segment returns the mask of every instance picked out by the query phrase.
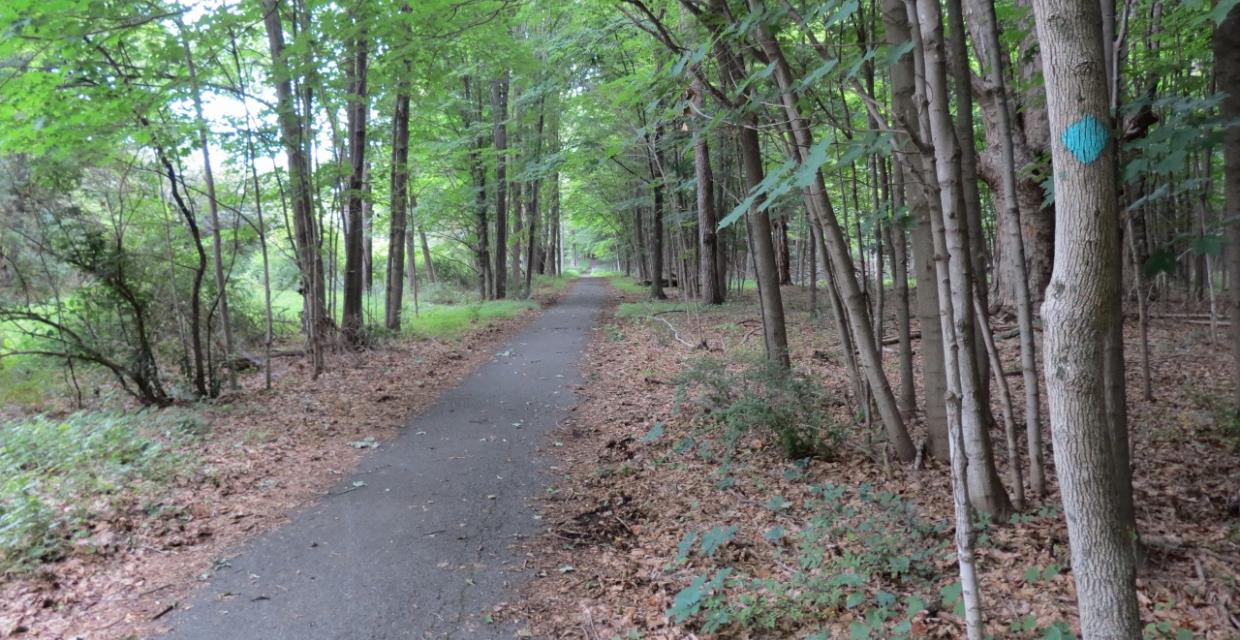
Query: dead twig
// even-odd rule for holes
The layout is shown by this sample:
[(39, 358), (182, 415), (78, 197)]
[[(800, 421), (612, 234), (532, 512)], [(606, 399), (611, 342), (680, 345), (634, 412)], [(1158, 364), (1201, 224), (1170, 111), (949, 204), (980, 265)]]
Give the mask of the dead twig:
[(660, 321), (667, 325), (672, 332), (675, 339), (682, 344), (691, 349), (695, 348), (695, 345), (683, 339), (680, 334), (677, 328), (665, 319), (654, 315), (648, 315), (647, 317)]

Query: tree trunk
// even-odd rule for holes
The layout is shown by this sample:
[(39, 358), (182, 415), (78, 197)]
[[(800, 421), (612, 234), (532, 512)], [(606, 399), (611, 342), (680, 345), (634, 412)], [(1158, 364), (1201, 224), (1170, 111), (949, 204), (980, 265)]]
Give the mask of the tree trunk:
[(342, 331), (345, 341), (352, 346), (359, 346), (363, 340), (363, 325), (364, 251), (365, 247), (363, 215), (365, 179), (367, 118), (369, 110), (367, 79), (368, 53), (368, 41), (363, 16), (354, 14), (352, 18), (353, 26), (359, 30), (352, 45), (352, 60), (348, 62), (349, 94), (347, 106), (347, 121), (350, 167), (347, 198), (347, 213), (345, 235), (345, 267), (342, 321)]
[[(918, 116), (914, 100), (915, 57), (909, 53), (896, 61), (890, 69), (893, 112), (897, 121), (910, 134), (901, 137), (899, 145), (904, 163), (901, 168), (904, 196), (913, 224), (911, 231), (911, 250), (914, 276), (916, 280), (916, 311), (920, 328), (921, 376), (925, 399), (924, 420), (927, 432), (927, 449), (931, 456), (942, 461), (950, 461), (950, 444), (948, 440), (946, 408), (944, 402), (946, 377), (933, 254), (929, 205), (930, 195), (920, 160), (921, 155), (910, 139), (914, 133), (919, 135)], [(894, 47), (912, 40), (908, 18), (903, 0), (884, 0), (882, 15), (887, 42)]]
[(647, 137), (648, 155), (653, 195), (652, 227), (651, 232), (651, 264), (650, 295), (652, 299), (659, 300), (667, 299), (663, 290), (664, 254), (664, 226), (663, 222), (665, 202), (665, 174), (662, 154), (658, 147), (662, 144), (663, 132), (662, 124), (656, 124), (653, 138)]
[[(486, 173), (483, 163), (481, 150), (487, 143), (480, 133), (474, 140), (468, 152), (468, 159), (474, 191), (475, 221), (475, 245), (474, 250), (478, 281), (478, 289), (481, 300), (489, 299), (491, 291), (491, 260), (489, 251), (488, 222), (487, 218), (488, 208), (486, 194)], [(482, 97), (480, 91), (475, 91), (471, 77), (467, 75), (462, 77), (465, 104), (463, 110), (463, 120), (467, 131), (472, 127), (482, 125)]]
[(1142, 636), (1135, 590), (1134, 532), (1117, 506), (1121, 492), (1131, 491), (1119, 478), (1106, 398), (1107, 338), (1121, 318), (1113, 313), (1122, 291), (1116, 268), (1121, 258), (1116, 153), (1108, 123), (1110, 114), (1099, 5), (1095, 0), (1033, 0), (1037, 32), (1042, 54), (1050, 128), (1056, 135), (1052, 151), (1057, 206), (1056, 249), (1052, 279), (1043, 306), (1046, 379), (1057, 473), (1067, 522), (1083, 638), (1137, 638)]
[[(254, 201), (257, 219), (257, 231), (263, 270), (264, 305), (265, 319), (264, 346), (264, 368), (265, 388), (269, 390), (272, 386), (272, 346), (274, 339), (274, 321), (273, 316), (270, 265), (263, 205), (263, 193), (256, 163), (257, 156), (253, 138), (251, 115), (248, 104), (243, 101), (244, 119), (244, 137), (247, 162), (254, 190)], [(243, 93), (247, 91), (239, 51), (234, 32), (229, 30), (230, 50), (234, 63), (240, 89)]]
[[(748, 214), (749, 223), (752, 234), (750, 239), (763, 321), (765, 347), (768, 360), (784, 370), (790, 368), (785, 318), (769, 216), (756, 210), (759, 203), (755, 202)], [(740, 153), (746, 187), (752, 192), (759, 187), (764, 178), (764, 167), (761, 153), (756, 113), (748, 112), (741, 116), (737, 128)], [(746, 78), (742, 62), (722, 39), (715, 44), (718, 57), (723, 65), (726, 84), (733, 88), (740, 87)], [(712, 0), (712, 8), (718, 13), (721, 9), (722, 0)], [(743, 94), (748, 96), (749, 88)]]
[[(890, 443), (901, 460), (911, 461), (916, 454), (889, 383), (883, 370), (878, 342), (874, 338), (867, 303), (855, 276), (848, 245), (833, 210), (819, 169), (809, 187), (811, 210), (818, 219), (826, 246), (824, 252), (833, 264), (833, 278), (842, 300), (853, 342), (859, 353), (867, 381), (872, 391)], [(797, 163), (805, 163), (814, 144), (811, 131), (802, 117), (792, 88), (793, 82), (790, 68), (777, 41), (769, 34), (764, 26), (757, 26), (757, 35), (761, 46), (774, 65), (774, 76), (781, 92), (781, 100), (792, 130)], [(750, 0), (751, 11), (761, 8), (759, 0)]]
[(975, 15), (971, 16), (976, 24), (976, 32), (984, 38), (976, 48), (985, 58), (982, 62), (988, 84), (986, 88), (996, 107), (996, 129), (999, 151), (1000, 183), (1002, 187), (996, 195), (1001, 195), (999, 222), (1013, 256), (1015, 275), (1010, 281), (1014, 288), (1020, 338), (1022, 375), (1025, 393), (1025, 423), (1031, 487), (1039, 497), (1045, 497), (1046, 489), (1041, 430), (1040, 383), (1036, 365), (1036, 338), (1034, 334), (1032, 304), (1026, 268), (1021, 210), (1018, 199), (1017, 175), (1013, 127), (1011, 122), (997, 20), (993, 0), (979, 0)]
[(232, 364), (234, 352), (234, 343), (222, 254), (222, 237), (216, 188), (209, 150), (208, 128), (204, 113), (197, 71), (189, 40), (185, 33), (181, 19), (177, 17), (177, 23), (185, 53), (187, 71), (189, 76), (196, 119), (197, 131), (203, 162), (203, 167), (207, 193), (209, 217), (211, 225), (213, 270), (216, 289), (216, 300), (220, 310), (225, 353), (224, 360), (228, 370), (230, 388), (238, 389), (236, 369)]
[(714, 195), (713, 175), (710, 161), (708, 137), (703, 128), (704, 88), (701, 80), (695, 80), (691, 89), (691, 99), (695, 111), (693, 140), (699, 240), (699, 270), (703, 301), (707, 304), (723, 304), (725, 296), (725, 288), (717, 271), (719, 264), (720, 243), (717, 231), (718, 217)]
[[(1240, 121), (1240, 7), (1233, 8), (1214, 34), (1215, 71), (1218, 90), (1226, 95), (1222, 105), (1222, 119), (1228, 122)], [(1236, 390), (1235, 403), (1240, 408), (1240, 225), (1233, 221), (1227, 228), (1226, 268), (1229, 291), (1230, 342), (1235, 363), (1232, 376)], [(1223, 145), (1225, 202), (1222, 220), (1231, 220), (1240, 215), (1240, 127), (1228, 127)]]
[[(888, 238), (890, 246), (892, 275), (894, 284), (896, 315), (896, 326), (900, 352), (900, 382), (899, 403), (906, 420), (911, 420), (916, 412), (916, 394), (911, 342), (910, 303), (908, 285), (908, 250), (904, 226), (900, 220), (893, 220), (888, 229)], [(892, 165), (896, 182), (892, 185), (891, 194), (894, 212), (902, 209), (905, 204), (904, 190), (905, 182), (903, 167), (897, 162)]]
[[(396, 333), (401, 329), (401, 314), (403, 299), (405, 254), (407, 242), (407, 235), (409, 171), (408, 163), (409, 141), (410, 90), (408, 81), (402, 77), (398, 82), (395, 109), (393, 114), (392, 153), (390, 176), (390, 227), (385, 304), (385, 328)], [(403, 71), (408, 75), (411, 66), (406, 58)], [(401, 13), (408, 13), (411, 9), (407, 3), (401, 7)]]
[[(303, 324), (307, 335), (307, 349), (312, 361), (312, 377), (317, 378), (324, 366), (324, 342), (322, 333), (331, 322), (324, 316), (325, 296), (318, 225), (314, 215), (308, 158), (306, 153), (308, 136), (295, 108), (291, 79), (291, 65), (286, 55), (281, 17), (279, 12), (280, 0), (263, 0), (264, 20), (273, 62), (273, 79), (276, 91), (277, 103), (276, 107), (281, 130), (281, 142), (285, 149), (289, 170), (293, 209), (294, 236), (304, 304)], [(302, 95), (302, 108), (308, 110), (309, 96)]]
[(494, 273), (495, 282), (494, 289), (496, 299), (504, 299), (507, 294), (507, 248), (508, 240), (507, 199), (507, 130), (508, 74), (506, 70), (502, 77), (492, 84), (492, 113), (494, 125), (494, 144), (496, 155), (496, 247)]
[[(935, 250), (940, 282), (945, 269), (949, 275), (952, 314), (942, 321), (954, 323), (954, 336), (944, 332), (949, 394), (948, 403), (958, 401), (967, 464), (969, 500), (974, 508), (1004, 521), (1011, 508), (995, 467), (987, 420), (989, 398), (979, 382), (973, 303), (973, 278), (966, 212), (960, 210), (961, 196), (960, 153), (948, 106), (947, 83), (941, 12), (937, 0), (917, 0), (920, 34), (914, 34), (914, 43), (919, 40), (923, 51), (925, 87), (922, 93), (929, 122), (939, 194), (939, 209), (930, 211), (932, 216), (941, 215), (943, 240), (935, 239)], [(950, 398), (954, 376), (959, 378), (959, 399)], [(944, 289), (940, 284), (939, 295), (944, 296)], [(952, 359), (959, 369), (953, 372)], [(947, 308), (940, 299), (940, 310)]]

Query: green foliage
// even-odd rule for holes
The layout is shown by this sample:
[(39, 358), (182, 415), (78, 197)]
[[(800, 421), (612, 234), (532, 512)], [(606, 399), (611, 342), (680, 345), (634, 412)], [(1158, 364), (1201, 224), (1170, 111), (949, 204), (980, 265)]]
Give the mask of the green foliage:
[(62, 557), (89, 535), (97, 522), (113, 519), (118, 511), (141, 506), (157, 496), (170, 476), (187, 471), (192, 462), (176, 449), (176, 444), (194, 436), (200, 428), (192, 414), (166, 411), (128, 414), (98, 413), (76, 413), (63, 418), (38, 417), (0, 424), (0, 574), (33, 569), (41, 563)]
[(525, 300), (496, 300), (477, 303), (450, 305), (433, 305), (423, 307), (417, 315), (408, 312), (403, 319), (403, 330), (405, 334), (422, 338), (440, 338), (457, 336), (473, 328), (505, 319), (514, 318), (524, 311), (537, 308), (537, 303)]
[(775, 436), (783, 452), (791, 458), (828, 457), (834, 454), (843, 437), (843, 431), (826, 410), (826, 396), (821, 386), (794, 372), (787, 372), (763, 359), (751, 359), (734, 366), (713, 357), (702, 357), (693, 361), (678, 379), (680, 398), (690, 398), (699, 411), (695, 420), (698, 425), (722, 431), (725, 447), (730, 453), (741, 437), (755, 431), (767, 432)]
[[(938, 578), (938, 565), (950, 557), (950, 544), (945, 526), (921, 520), (914, 505), (897, 496), (862, 485), (854, 489), (828, 484), (812, 488), (813, 498), (803, 506), (812, 514), (806, 525), (792, 532), (778, 526), (762, 536), (789, 569), (769, 579), (749, 576), (726, 567), (697, 577), (678, 596), (670, 614), (682, 624), (690, 623), (707, 633), (716, 633), (726, 628), (730, 635), (785, 633), (830, 621), (848, 610), (858, 615), (850, 630), (851, 637), (909, 638), (912, 618), (928, 607), (926, 599), (915, 594), (930, 592)], [(680, 542), (676, 567), (695, 557), (708, 564), (717, 548), (733, 539), (735, 527), (714, 527), (701, 536), (692, 531)], [(794, 558), (783, 558), (789, 548), (795, 552)], [(914, 592), (902, 598), (896, 591)], [(949, 601), (952, 584), (945, 589)]]
[(649, 293), (649, 286), (645, 286), (638, 283), (636, 279), (628, 276), (618, 275), (606, 277), (611, 285), (623, 293), (633, 295), (644, 295)]

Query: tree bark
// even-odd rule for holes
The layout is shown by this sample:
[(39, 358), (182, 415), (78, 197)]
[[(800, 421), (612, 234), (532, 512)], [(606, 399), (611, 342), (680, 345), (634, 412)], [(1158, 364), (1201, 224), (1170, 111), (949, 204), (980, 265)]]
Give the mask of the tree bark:
[(1034, 334), (1032, 304), (1026, 267), (1021, 209), (1018, 201), (1017, 172), (1013, 127), (1011, 122), (997, 20), (993, 0), (976, 0), (976, 14), (971, 16), (976, 23), (975, 34), (982, 36), (984, 42), (976, 47), (979, 55), (986, 55), (982, 63), (988, 83), (986, 88), (996, 107), (996, 129), (999, 149), (1000, 183), (1002, 187), (995, 195), (1001, 195), (999, 222), (1013, 256), (1015, 275), (1010, 281), (1014, 288), (1020, 339), (1022, 376), (1025, 394), (1025, 423), (1031, 487), (1039, 497), (1045, 497), (1046, 489), (1041, 430), (1040, 382), (1036, 362), (1036, 338)]
[(495, 218), (496, 246), (494, 273), (495, 282), (494, 289), (496, 299), (504, 299), (507, 295), (507, 253), (506, 248), (508, 243), (507, 190), (507, 121), (508, 99), (508, 73), (506, 70), (502, 77), (492, 84), (492, 114), (494, 125), (494, 144), (496, 155), (496, 214)]
[[(790, 367), (785, 318), (769, 216), (756, 210), (759, 203), (755, 202), (747, 215), (751, 232), (750, 242), (763, 320), (764, 340), (768, 360), (783, 370)], [(739, 148), (746, 187), (751, 191), (757, 189), (764, 179), (764, 167), (761, 153), (757, 117), (754, 112), (750, 111), (742, 115), (737, 125)], [(746, 77), (742, 62), (724, 40), (719, 39), (714, 46), (723, 68), (726, 84), (733, 89), (742, 85)], [(723, 15), (722, 0), (712, 0), (712, 10), (718, 15)], [(750, 97), (750, 90), (746, 89), (744, 95)]]
[(367, 118), (369, 110), (368, 86), (368, 58), (369, 48), (364, 16), (356, 14), (360, 9), (354, 8), (352, 18), (353, 28), (358, 30), (351, 48), (352, 59), (347, 63), (349, 88), (347, 108), (347, 121), (350, 167), (347, 198), (347, 211), (345, 235), (345, 268), (342, 319), (342, 331), (345, 341), (352, 346), (359, 346), (363, 340), (363, 303), (365, 247), (363, 215), (365, 182)]
[[(1235, 363), (1232, 374), (1236, 390), (1234, 401), (1240, 408), (1240, 224), (1235, 220), (1240, 214), (1240, 128), (1232, 126), (1227, 129), (1223, 146), (1225, 203), (1222, 218), (1227, 224), (1226, 268), (1229, 291), (1230, 342)], [(1233, 8), (1217, 29), (1213, 39), (1217, 88), (1226, 95), (1221, 108), (1223, 120), (1229, 122), (1240, 120), (1240, 7)]]
[(653, 138), (647, 136), (647, 150), (653, 195), (653, 201), (651, 237), (651, 265), (650, 294), (651, 298), (657, 300), (667, 299), (663, 290), (664, 256), (664, 240), (665, 174), (662, 154), (659, 148), (663, 141), (663, 124), (656, 124)]
[[(409, 148), (410, 85), (407, 77), (411, 72), (410, 60), (406, 57), (402, 65), (404, 73), (397, 81), (396, 101), (392, 123), (392, 156), (390, 174), (390, 216), (389, 249), (386, 274), (385, 326), (389, 331), (398, 332), (401, 327), (401, 314), (403, 301), (405, 253), (407, 243), (409, 198), (408, 194), (409, 180), (408, 154)], [(401, 13), (411, 13), (411, 6), (405, 2), (401, 8)], [(411, 37), (409, 30), (405, 30), (406, 37)]]
[[(304, 303), (303, 323), (307, 338), (307, 351), (312, 361), (312, 377), (317, 378), (324, 366), (324, 330), (331, 324), (324, 314), (325, 295), (318, 225), (314, 215), (309, 165), (307, 153), (308, 137), (294, 104), (291, 77), (291, 67), (285, 51), (282, 20), (279, 11), (281, 0), (263, 0), (264, 22), (273, 61), (272, 77), (276, 92), (278, 117), (290, 175), (296, 255), (301, 276), (301, 286)], [(308, 110), (310, 97), (302, 94), (302, 108)]]
[(1113, 313), (1122, 292), (1116, 267), (1121, 257), (1116, 154), (1110, 128), (1110, 110), (1099, 4), (1094, 0), (1033, 0), (1038, 38), (1042, 54), (1050, 128), (1055, 135), (1052, 153), (1057, 206), (1056, 249), (1052, 279), (1043, 304), (1045, 367), (1056, 468), (1066, 516), (1083, 638), (1138, 638), (1141, 634), (1135, 587), (1134, 531), (1116, 504), (1130, 488), (1118, 475), (1107, 400), (1108, 349), (1103, 346), (1121, 318)]
[(695, 112), (693, 137), (694, 151), (695, 190), (697, 202), (700, 281), (703, 301), (707, 304), (723, 304), (725, 296), (725, 286), (717, 270), (720, 263), (720, 243), (717, 231), (718, 217), (714, 195), (713, 175), (710, 160), (708, 137), (703, 129), (704, 111), (704, 89), (701, 80), (695, 80), (690, 90), (690, 99)]
[[(972, 507), (1003, 521), (1010, 510), (1010, 504), (995, 467), (986, 417), (989, 399), (979, 382), (973, 303), (973, 278), (966, 212), (960, 210), (961, 197), (960, 150), (948, 107), (946, 70), (941, 12), (937, 0), (917, 0), (920, 34), (914, 34), (914, 41), (920, 43), (924, 58), (925, 88), (922, 92), (929, 123), (939, 195), (939, 208), (930, 212), (941, 217), (943, 241), (935, 237), (935, 250), (940, 282), (944, 280), (944, 271), (948, 272), (952, 313), (942, 320), (954, 324), (954, 336), (944, 331), (949, 396), (947, 402), (958, 401), (965, 452), (968, 460), (968, 493)], [(959, 378), (958, 399), (951, 398), (953, 377)], [(946, 293), (940, 284), (939, 297)], [(952, 359), (959, 369), (953, 372)], [(940, 309), (948, 309), (940, 299)]]
[[(915, 134), (919, 137), (919, 118), (914, 100), (915, 56), (910, 53), (897, 60), (890, 69), (892, 105), (895, 118), (908, 133), (898, 141), (901, 154), (904, 196), (913, 224), (910, 235), (913, 270), (916, 281), (916, 311), (920, 328), (921, 379), (925, 398), (924, 420), (927, 431), (927, 449), (931, 456), (942, 461), (950, 461), (950, 444), (948, 440), (946, 408), (944, 402), (946, 391), (946, 376), (936, 283), (930, 220), (928, 179), (921, 165), (921, 154), (910, 140)], [(899, 46), (912, 40), (908, 17), (903, 0), (883, 0), (882, 18), (888, 45)]]
[(221, 229), (216, 188), (209, 150), (209, 132), (204, 113), (196, 64), (181, 20), (178, 16), (177, 23), (185, 53), (186, 66), (190, 81), (199, 142), (202, 156), (208, 203), (209, 220), (211, 224), (213, 271), (216, 288), (216, 300), (220, 310), (225, 353), (224, 362), (228, 369), (230, 388), (237, 390), (238, 386), (235, 366), (231, 365), (234, 352), (234, 343), (223, 262)]
[[(824, 252), (834, 265), (834, 279), (846, 311), (854, 345), (857, 349), (890, 443), (900, 460), (911, 461), (916, 453), (887, 378), (882, 368), (881, 355), (872, 331), (867, 303), (855, 276), (855, 269), (847, 243), (828, 198), (820, 169), (815, 169), (814, 181), (810, 185), (811, 211), (818, 217), (826, 246)], [(790, 68), (777, 41), (770, 35), (765, 26), (757, 25), (757, 34), (760, 46), (774, 65), (774, 76), (781, 93), (781, 101), (791, 126), (797, 163), (805, 163), (814, 144), (811, 130), (801, 115), (793, 89), (793, 80)], [(751, 11), (761, 9), (761, 0), (749, 0)]]

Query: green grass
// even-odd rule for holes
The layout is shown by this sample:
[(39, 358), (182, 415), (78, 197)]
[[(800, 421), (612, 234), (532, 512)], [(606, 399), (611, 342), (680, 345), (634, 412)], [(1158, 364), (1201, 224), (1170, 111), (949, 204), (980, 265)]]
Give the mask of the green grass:
[(606, 278), (612, 286), (623, 293), (633, 295), (645, 295), (649, 293), (650, 287), (647, 285), (642, 285), (634, 277), (617, 274), (608, 276)]
[[(15, 355), (0, 358), (0, 405), (30, 408), (41, 408), (51, 390), (64, 390), (65, 378), (61, 370), (63, 364), (40, 356)], [(39, 346), (21, 327), (17, 322), (0, 322), (0, 352), (32, 349)]]
[(176, 447), (200, 431), (194, 414), (172, 411), (129, 413), (82, 412), (62, 418), (38, 417), (0, 424), (0, 575), (32, 570), (42, 563), (62, 558), (74, 548), (93, 550), (89, 538), (96, 523), (107, 521), (128, 507), (152, 508), (150, 503), (175, 473), (183, 473), (191, 463)]
[[(420, 337), (450, 337), (462, 334), (474, 325), (515, 317), (523, 310), (537, 308), (537, 304), (532, 301), (517, 299), (479, 302), (477, 292), (458, 289), (436, 282), (419, 291), (419, 302), (416, 315), (411, 296), (406, 292), (402, 307), (402, 334)], [(295, 336), (299, 333), (302, 298), (295, 290), (273, 292), (272, 303), (277, 335), (285, 337)], [(567, 274), (563, 277), (536, 275), (532, 282), (535, 295), (553, 294), (564, 290), (575, 280), (575, 276)], [(375, 291), (363, 298), (364, 314), (368, 325), (382, 325), (385, 300), (383, 289), (376, 287)], [(340, 309), (337, 303), (336, 322), (340, 321)], [(519, 286), (512, 294), (519, 295), (523, 292)]]
[(529, 300), (499, 300), (459, 305), (431, 305), (421, 306), (418, 314), (414, 315), (411, 309), (403, 319), (402, 332), (407, 335), (423, 338), (433, 338), (456, 337), (475, 327), (488, 325), (501, 320), (516, 317), (523, 311), (537, 308), (537, 303)]

